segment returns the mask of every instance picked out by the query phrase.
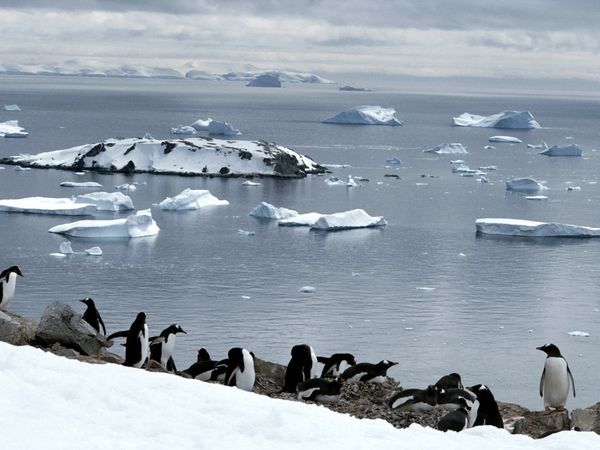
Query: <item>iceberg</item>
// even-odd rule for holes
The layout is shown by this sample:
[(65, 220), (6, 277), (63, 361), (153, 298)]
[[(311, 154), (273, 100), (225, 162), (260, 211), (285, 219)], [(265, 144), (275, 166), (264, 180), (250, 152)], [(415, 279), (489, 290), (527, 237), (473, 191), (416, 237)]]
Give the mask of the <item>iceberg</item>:
[(10, 138), (14, 138), (27, 137), (28, 134), (23, 127), (19, 126), (18, 120), (8, 120), (10, 121), (0, 122), (0, 137)]
[(291, 178), (304, 177), (308, 174), (322, 173), (326, 170), (310, 158), (285, 147), (261, 141), (225, 140), (203, 137), (191, 137), (187, 139), (158, 140), (133, 138), (123, 139), (111, 139), (95, 144), (89, 144), (32, 155), (22, 155), (0, 158), (0, 163), (26, 167), (55, 168), (79, 172), (83, 170), (106, 172), (131, 173), (141, 172), (190, 175), (225, 176), (258, 175)]
[(302, 293), (312, 293), (316, 292), (316, 288), (312, 286), (302, 286), (299, 291)]
[(497, 135), (499, 136), (493, 136), (489, 138), (489, 142), (506, 143), (522, 143), (522, 140), (515, 138), (517, 137)]
[(293, 210), (288, 209), (281, 207), (280, 208), (273, 206), (273, 205), (263, 201), (258, 205), (250, 211), (249, 215), (253, 217), (264, 219), (270, 219), (277, 220), (286, 219), (292, 217), (298, 216), (298, 212)]
[(581, 157), (583, 152), (581, 148), (575, 144), (570, 144), (570, 145), (562, 147), (556, 145), (543, 151), (538, 154), (543, 155), (550, 156), (554, 157), (559, 156), (578, 157)]
[(197, 131), (194, 127), (190, 125), (190, 126), (179, 125), (179, 126), (170, 129), (170, 134), (180, 135), (196, 135)]
[(14, 104), (9, 104), (11, 105), (4, 105), (4, 109), (7, 111), (21, 111), (21, 109), (18, 105)]
[(59, 246), (59, 251), (61, 254), (68, 255), (73, 254), (74, 252), (72, 249), (70, 241), (63, 241)]
[(397, 126), (403, 124), (395, 116), (396, 111), (391, 108), (384, 108), (380, 106), (371, 106), (365, 105), (350, 108), (324, 120), (323, 123), (334, 124), (346, 124), (369, 125), (384, 125)]
[(261, 183), (250, 181), (252, 180), (247, 180), (242, 183), (243, 186), (251, 186), (249, 187), (261, 186)]
[(568, 224), (539, 222), (527, 220), (500, 218), (484, 218), (476, 220), (476, 226), (477, 232), (485, 234), (533, 237), (584, 237), (588, 238), (595, 237), (600, 237), (600, 228), (595, 228)]
[(279, 88), (282, 86), (279, 77), (276, 73), (268, 73), (264, 74), (258, 75), (249, 81), (245, 86), (252, 87), (274, 87)]
[(401, 160), (397, 157), (394, 156), (394, 157), (385, 160), (387, 164), (397, 165), (402, 164)]
[(95, 182), (75, 182), (65, 181), (60, 183), (61, 188), (62, 187), (81, 188), (101, 188), (102, 184)]
[(545, 189), (548, 189), (543, 184), (536, 180), (532, 178), (517, 178), (506, 181), (506, 190), (522, 192), (533, 192)]
[(360, 92), (372, 92), (371, 89), (359, 87), (355, 87), (350, 85), (344, 85), (337, 88), (341, 91)]
[(242, 133), (237, 129), (227, 122), (211, 120), (209, 124), (208, 129), (209, 134), (216, 135), (232, 136), (241, 135)]
[(571, 336), (582, 337), (588, 337), (591, 335), (587, 332), (581, 331), (571, 331), (567, 334)]
[(314, 229), (330, 231), (360, 228), (377, 227), (383, 227), (387, 225), (387, 223), (383, 217), (373, 217), (369, 215), (362, 209), (357, 209), (349, 211), (327, 215), (323, 215), (310, 227)]
[(199, 119), (190, 125), (192, 127), (197, 131), (208, 131), (209, 129), (210, 124), (213, 120), (210, 118), (205, 119), (207, 120)]
[(48, 232), (62, 234), (74, 237), (99, 238), (110, 238), (125, 237), (130, 238), (152, 236), (159, 233), (159, 228), (152, 217), (150, 209), (145, 210), (141, 210), (123, 219), (105, 220), (85, 220), (54, 226)]
[(424, 152), (428, 152), (438, 154), (465, 154), (469, 153), (461, 143), (442, 143), (430, 149), (424, 150)]
[(529, 111), (505, 111), (493, 115), (487, 116), (474, 115), (466, 112), (457, 117), (452, 118), (454, 126), (471, 127), (499, 128), (501, 129), (535, 129), (541, 127)]
[(312, 212), (311, 213), (307, 213), (289, 217), (281, 220), (278, 223), (279, 226), (311, 226), (315, 224), (319, 218), (324, 215), (320, 213)]
[(326, 179), (325, 178), (325, 183), (329, 186), (339, 186), (352, 187), (356, 187), (360, 186), (353, 178), (351, 175), (348, 175), (348, 180), (344, 181), (335, 176), (332, 176)]
[(114, 192), (110, 193), (104, 192), (96, 192), (92, 193), (75, 196), (74, 202), (77, 203), (93, 204), (98, 211), (112, 211), (116, 212), (121, 211), (131, 210), (135, 209), (132, 201), (130, 197), (120, 192)]
[(72, 199), (68, 198), (30, 197), (18, 199), (8, 199), (0, 200), (0, 211), (39, 214), (64, 215), (75, 215), (83, 216), (93, 214), (96, 210), (96, 206), (92, 204), (86, 203), (76, 202)]
[(85, 254), (86, 253), (91, 256), (101, 256), (103, 253), (100, 247), (99, 246), (95, 246), (85, 250)]
[(116, 189), (120, 191), (127, 192), (134, 192), (137, 190), (137, 186), (135, 184), (125, 183), (124, 184), (118, 185), (115, 186)]
[(527, 148), (544, 150), (548, 149), (548, 146), (546, 142), (545, 141), (541, 141), (537, 144), (527, 144)]
[(228, 200), (221, 200), (214, 196), (207, 190), (195, 190), (188, 188), (183, 191), (174, 197), (168, 197), (157, 205), (163, 210), (196, 210), (204, 207), (211, 206), (229, 205)]

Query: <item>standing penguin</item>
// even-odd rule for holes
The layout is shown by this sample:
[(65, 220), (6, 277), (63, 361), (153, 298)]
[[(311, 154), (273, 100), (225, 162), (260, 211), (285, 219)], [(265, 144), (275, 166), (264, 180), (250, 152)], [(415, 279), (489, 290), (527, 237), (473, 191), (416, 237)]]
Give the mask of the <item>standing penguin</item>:
[(149, 341), (148, 328), (146, 322), (146, 316), (144, 312), (140, 312), (132, 324), (128, 331), (122, 331), (114, 333), (107, 337), (107, 340), (111, 340), (116, 337), (126, 337), (126, 348), (124, 365), (139, 368), (145, 364), (149, 356)]
[(539, 392), (544, 399), (544, 405), (546, 410), (553, 408), (559, 410), (563, 410), (565, 406), (569, 391), (570, 383), (573, 388), (573, 396), (576, 396), (574, 380), (567, 362), (561, 354), (556, 344), (547, 344), (536, 348), (546, 353), (547, 355), (540, 381)]
[(291, 359), (286, 368), (284, 384), (284, 391), (295, 393), (297, 389), (297, 384), (315, 377), (317, 360), (315, 353), (312, 347), (304, 344), (294, 346), (291, 350)]
[(86, 310), (82, 316), (83, 320), (89, 324), (98, 332), (100, 332), (100, 326), (102, 327), (104, 335), (106, 335), (106, 330), (105, 325), (99, 313), (96, 308), (94, 301), (89, 296), (79, 301), (87, 306)]
[(487, 386), (480, 384), (468, 388), (468, 390), (474, 393), (477, 397), (477, 406), (476, 417), (471, 426), (491, 425), (500, 428), (504, 428), (504, 424), (496, 402), (494, 396)]
[(342, 373), (341, 377), (349, 383), (358, 381), (376, 383), (383, 383), (387, 375), (387, 370), (391, 367), (398, 364), (397, 362), (392, 362), (387, 360), (383, 360), (376, 364), (368, 363), (360, 363), (350, 367)]
[(468, 428), (468, 420), (470, 407), (464, 398), (460, 397), (458, 400), (460, 408), (450, 412), (441, 418), (438, 422), (437, 428), (441, 431), (454, 431), (458, 432)]
[(237, 347), (229, 350), (228, 355), (228, 365), (224, 383), (229, 386), (235, 386), (243, 390), (252, 391), (255, 380), (255, 375), (253, 355), (247, 350), (243, 348)]
[(327, 357), (317, 357), (318, 362), (325, 364), (322, 370), (321, 378), (330, 377), (337, 377), (346, 370), (349, 366), (352, 366), (356, 364), (356, 360), (353, 354), (346, 353), (337, 353)]
[(160, 363), (162, 367), (169, 371), (174, 372), (177, 370), (173, 359), (173, 354), (177, 333), (181, 333), (188, 334), (179, 325), (173, 324), (161, 332), (159, 336), (151, 337), (150, 340), (150, 359)]
[(7, 310), (10, 304), (14, 297), (16, 286), (16, 281), (17, 275), (23, 277), (19, 267), (17, 266), (12, 266), (0, 272), (0, 309)]

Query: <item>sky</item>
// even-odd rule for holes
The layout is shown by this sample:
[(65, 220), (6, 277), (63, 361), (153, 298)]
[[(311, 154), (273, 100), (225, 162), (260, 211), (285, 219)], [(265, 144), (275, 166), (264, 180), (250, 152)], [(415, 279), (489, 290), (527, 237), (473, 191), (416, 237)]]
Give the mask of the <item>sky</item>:
[(137, 64), (183, 69), (195, 68), (215, 72), (239, 70), (247, 64), (266, 69), (286, 69), (330, 75), (352, 74), (356, 76), (463, 77), (502, 79), (600, 81), (600, 0), (504, 0), (493, 2), (477, 0), (386, 0), (374, 2), (351, 0), (76, 0), (0, 0), (1, 64), (28, 63), (82, 63), (95, 66)]

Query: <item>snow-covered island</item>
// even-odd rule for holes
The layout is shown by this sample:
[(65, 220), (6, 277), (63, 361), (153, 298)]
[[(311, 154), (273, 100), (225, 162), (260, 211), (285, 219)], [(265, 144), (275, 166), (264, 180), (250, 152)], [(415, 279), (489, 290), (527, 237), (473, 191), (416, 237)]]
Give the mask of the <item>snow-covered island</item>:
[(322, 173), (326, 170), (309, 157), (277, 144), (260, 141), (221, 140), (204, 137), (162, 140), (136, 138), (118, 139), (109, 139), (100, 143), (84, 145), (32, 155), (20, 155), (1, 158), (0, 163), (35, 168), (53, 168), (76, 171), (86, 170), (104, 172), (174, 174), (208, 176), (235, 176), (256, 175), (289, 178), (299, 178), (309, 174)]
[(334, 124), (374, 125), (380, 125), (397, 126), (402, 125), (402, 122), (395, 117), (396, 111), (392, 108), (385, 108), (378, 106), (363, 105), (350, 108), (324, 120), (323, 123)]
[(578, 237), (585, 238), (600, 237), (600, 228), (597, 228), (567, 224), (539, 222), (527, 220), (500, 218), (484, 218), (476, 220), (476, 231), (483, 234), (502, 235), (528, 237)]
[(529, 111), (506, 111), (488, 116), (483, 116), (471, 114), (466, 112), (457, 117), (452, 118), (454, 126), (469, 127), (499, 128), (501, 129), (531, 129), (542, 128)]

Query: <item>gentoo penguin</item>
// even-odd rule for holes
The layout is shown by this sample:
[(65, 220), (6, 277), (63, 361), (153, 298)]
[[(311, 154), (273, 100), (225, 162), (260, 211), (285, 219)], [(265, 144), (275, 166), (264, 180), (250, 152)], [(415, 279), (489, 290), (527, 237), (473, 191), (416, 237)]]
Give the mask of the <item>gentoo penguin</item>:
[(569, 391), (569, 379), (573, 389), (573, 396), (576, 396), (574, 381), (573, 377), (567, 362), (561, 354), (557, 346), (553, 344), (547, 344), (536, 348), (547, 354), (543, 372), (541, 376), (539, 390), (540, 394), (544, 399), (544, 405), (546, 410), (553, 408), (559, 410), (564, 409)]
[(7, 269), (3, 270), (0, 274), (0, 309), (7, 310), (10, 304), (14, 297), (16, 285), (16, 281), (17, 275), (23, 277), (19, 267), (17, 266), (12, 266)]
[(96, 308), (94, 301), (89, 296), (79, 301), (87, 306), (86, 310), (82, 316), (83, 320), (89, 324), (98, 332), (100, 332), (100, 326), (102, 327), (104, 335), (106, 335), (106, 330), (105, 325), (99, 313)]
[(443, 389), (439, 390), (438, 401), (437, 407), (441, 409), (451, 409), (449, 410), (460, 408), (460, 398), (466, 400), (470, 408), (476, 399), (476, 395), (473, 393), (463, 389), (451, 388), (453, 389)]
[(181, 333), (188, 334), (179, 325), (173, 324), (161, 332), (159, 336), (151, 337), (150, 340), (150, 359), (159, 362), (163, 368), (174, 373), (176, 369), (173, 358), (173, 354), (177, 333)]
[(438, 422), (437, 428), (441, 431), (454, 431), (458, 432), (468, 428), (468, 419), (470, 407), (465, 398), (460, 397), (458, 401), (460, 408), (450, 412), (441, 418)]
[(124, 365), (139, 368), (143, 366), (149, 357), (149, 341), (148, 328), (146, 322), (146, 316), (144, 312), (140, 312), (132, 324), (128, 331), (121, 331), (114, 333), (107, 337), (107, 340), (111, 340), (117, 337), (126, 337), (126, 348)]
[(439, 379), (434, 385), (439, 389), (464, 389), (461, 379), (460, 375), (457, 373), (451, 373), (444, 376)]
[(392, 362), (387, 360), (383, 360), (376, 364), (366, 363), (360, 363), (350, 367), (343, 372), (341, 376), (348, 383), (360, 381), (375, 383), (382, 383), (385, 381), (387, 370), (391, 367), (398, 364), (397, 362)]
[(286, 368), (283, 391), (297, 393), (297, 384), (315, 377), (317, 360), (315, 353), (312, 347), (304, 344), (294, 346), (291, 350), (291, 359)]
[(252, 354), (247, 349), (237, 347), (229, 350), (228, 355), (228, 365), (224, 383), (229, 386), (235, 386), (243, 390), (252, 391), (255, 380), (254, 362)]
[(434, 385), (430, 385), (425, 389), (408, 389), (401, 391), (384, 402), (393, 410), (407, 412), (413, 412), (430, 411), (436, 406), (438, 398), (439, 392), (438, 388)]
[(197, 360), (198, 361), (182, 372), (194, 378), (203, 381), (223, 381), (227, 370), (227, 360), (216, 361), (212, 360), (207, 350), (202, 348), (198, 351)]
[(340, 378), (333, 380), (322, 378), (313, 378), (299, 383), (298, 388), (298, 400), (308, 401), (306, 400), (328, 403), (337, 403), (339, 400), (341, 392), (341, 388), (345, 382)]
[(324, 364), (321, 375), (321, 378), (332, 377), (338, 377), (347, 368), (356, 364), (356, 360), (353, 354), (345, 353), (337, 353), (327, 357), (317, 357), (317, 361)]
[(468, 390), (474, 393), (477, 397), (477, 404), (476, 418), (471, 426), (489, 425), (504, 429), (504, 424), (496, 402), (494, 396), (487, 386), (480, 384), (478, 384), (468, 388)]

